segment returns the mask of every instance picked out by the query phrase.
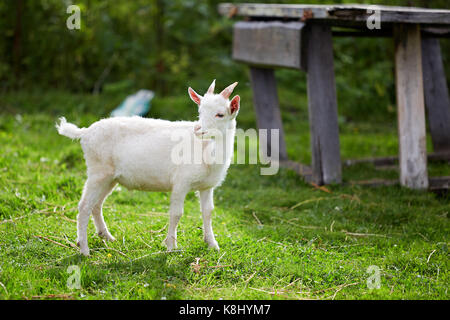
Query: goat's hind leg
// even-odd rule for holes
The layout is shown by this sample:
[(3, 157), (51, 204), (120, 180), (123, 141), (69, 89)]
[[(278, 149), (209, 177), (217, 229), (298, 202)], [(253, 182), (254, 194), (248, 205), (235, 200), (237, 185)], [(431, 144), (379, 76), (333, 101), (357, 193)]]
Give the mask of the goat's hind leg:
[(103, 216), (102, 207), (105, 200), (109, 195), (112, 191), (116, 184), (116, 182), (112, 182), (109, 186), (105, 185), (103, 192), (100, 196), (99, 202), (95, 205), (92, 212), (93, 218), (97, 233), (100, 237), (105, 239), (109, 241), (114, 241), (116, 240), (110, 233), (105, 223)]
[(80, 253), (86, 256), (89, 255), (89, 251), (87, 237), (87, 229), (90, 215), (95, 211), (96, 206), (102, 203), (106, 196), (111, 190), (111, 184), (113, 183), (113, 179), (108, 175), (94, 175), (89, 177), (85, 184), (82, 196), (79, 205), (79, 212), (77, 220), (77, 232), (78, 236), (77, 243), (80, 248)]

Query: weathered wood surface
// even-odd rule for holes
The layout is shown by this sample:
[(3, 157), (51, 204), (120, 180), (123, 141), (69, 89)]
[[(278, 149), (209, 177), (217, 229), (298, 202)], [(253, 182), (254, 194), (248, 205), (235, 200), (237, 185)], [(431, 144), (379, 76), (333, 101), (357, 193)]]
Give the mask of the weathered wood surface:
[(300, 22), (276, 22), (238, 22), (234, 24), (233, 47), (233, 59), (242, 62), (253, 65), (271, 67), (284, 67), (297, 69), (301, 69), (301, 42), (302, 30), (305, 24)]
[(448, 194), (448, 192), (450, 189), (450, 177), (446, 176), (448, 177), (436, 177), (430, 178), (429, 189), (432, 191), (447, 191), (446, 194)]
[(426, 141), (425, 114), (422, 63), (420, 25), (397, 25), (394, 30), (395, 43), (396, 47), (396, 76), (398, 121), (400, 176), (400, 181), (401, 185), (414, 189), (425, 189), (429, 186), (427, 168)]
[(301, 163), (288, 160), (286, 160), (280, 162), (280, 167), (290, 169), (294, 171), (299, 175), (303, 177), (306, 182), (313, 182), (312, 172), (312, 168)]
[(422, 26), (421, 28), (422, 32), (422, 37), (429, 37), (442, 38), (446, 38), (450, 37), (450, 28), (448, 27), (441, 27), (437, 28), (433, 27), (426, 27)]
[(444, 151), (450, 151), (450, 100), (445, 71), (442, 58), (439, 40), (434, 38), (422, 39), (422, 50), (423, 72), (425, 96), (426, 107), (428, 112), (428, 119), (434, 150), (435, 152)]
[[(338, 28), (335, 30), (333, 30), (333, 37), (367, 37), (374, 38), (378, 37), (387, 38), (393, 38), (393, 29), (389, 26), (383, 28), (380, 30), (366, 30), (362, 29), (358, 30), (346, 28)], [(450, 27), (444, 28), (423, 27), (421, 29), (421, 33), (422, 38), (450, 38)]]
[(366, 22), (368, 18), (372, 13), (367, 12), (375, 7), (381, 11), (381, 23), (406, 23), (436, 25), (450, 25), (450, 10), (389, 6), (353, 5), (312, 5), (268, 4), (255, 4), (245, 3), (239, 4), (223, 3), (218, 6), (219, 13), (230, 17), (235, 15), (247, 17), (271, 19), (292, 19), (305, 21), (311, 19), (324, 21), (336, 25), (366, 26)]
[[(372, 187), (385, 186), (392, 186), (397, 185), (400, 183), (396, 180), (373, 179), (369, 180), (363, 181), (352, 181), (348, 184), (352, 185), (356, 185)], [(450, 190), (450, 177), (433, 177), (429, 179), (429, 190), (432, 191)]]
[[(344, 161), (344, 166), (350, 166), (367, 163), (371, 163), (375, 166), (386, 166), (395, 165), (399, 160), (399, 158), (395, 156), (389, 157), (368, 158), (356, 159), (349, 159)], [(428, 157), (428, 162), (441, 162), (446, 161), (450, 162), (450, 151), (445, 152), (439, 152), (428, 154), (427, 159)]]
[(323, 184), (340, 183), (342, 179), (342, 174), (337, 109), (337, 101), (334, 71), (333, 48), (331, 28), (325, 25), (312, 24), (307, 28), (306, 37), (306, 45), (305, 60), (307, 72), (307, 83), (309, 117), (311, 137), (313, 179), (317, 184)]
[(286, 146), (284, 138), (284, 132), (280, 113), (278, 97), (275, 77), (273, 69), (268, 69), (253, 67), (251, 67), (250, 72), (253, 95), (254, 106), (255, 110), (258, 128), (268, 130), (267, 137), (267, 142), (265, 146), (261, 145), (263, 149), (263, 154), (272, 155), (272, 151), (275, 150), (271, 144), (271, 129), (279, 129), (279, 142), (278, 149), (280, 161), (287, 160), (287, 155)]

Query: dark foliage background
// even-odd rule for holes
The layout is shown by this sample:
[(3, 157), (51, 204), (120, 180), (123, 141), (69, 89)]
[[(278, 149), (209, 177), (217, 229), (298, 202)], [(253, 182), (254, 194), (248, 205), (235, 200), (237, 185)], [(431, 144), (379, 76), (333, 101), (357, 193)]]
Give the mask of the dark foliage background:
[[(139, 88), (154, 89), (159, 96), (183, 94), (188, 84), (201, 90), (206, 89), (212, 79), (217, 78), (222, 86), (232, 81), (248, 82), (247, 67), (231, 60), (232, 20), (219, 16), (217, 10), (218, 0), (199, 1), (189, 0), (81, 0), (73, 2), (62, 0), (8, 0), (0, 2), (0, 93), (12, 90), (44, 90), (55, 89), (76, 92), (117, 91), (130, 93)], [(335, 42), (335, 65), (341, 114), (350, 119), (364, 117), (369, 113), (385, 117), (395, 112), (393, 49), (392, 39), (338, 38)], [(277, 76), (280, 85), (303, 94), (306, 90), (304, 73), (288, 70), (279, 70)], [(362, 3), (375, 4), (407, 5), (440, 8), (450, 8), (450, 0), (397, 0), (393, 1), (358, 1)], [(81, 30), (67, 30), (66, 25), (66, 7), (72, 3), (81, 7)], [(324, 1), (316, 0), (300, 1), (288, 0), (279, 3), (352, 3), (356, 1)], [(449, 72), (450, 46), (447, 40), (442, 40), (443, 51), (446, 67)]]

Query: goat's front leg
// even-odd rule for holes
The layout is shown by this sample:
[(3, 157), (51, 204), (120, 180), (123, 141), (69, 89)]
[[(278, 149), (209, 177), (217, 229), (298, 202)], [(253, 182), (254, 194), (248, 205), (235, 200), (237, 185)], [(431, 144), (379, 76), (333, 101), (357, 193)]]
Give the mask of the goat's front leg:
[(184, 202), (187, 192), (185, 189), (178, 188), (174, 188), (171, 195), (170, 202), (170, 206), (169, 213), (170, 217), (169, 224), (168, 233), (165, 241), (168, 251), (173, 251), (171, 250), (177, 249), (177, 226), (180, 219), (183, 213), (184, 209)]
[(203, 220), (204, 240), (208, 245), (211, 248), (219, 250), (219, 247), (214, 235), (212, 227), (212, 221), (211, 216), (214, 208), (213, 197), (213, 189), (211, 189), (200, 191), (200, 201)]

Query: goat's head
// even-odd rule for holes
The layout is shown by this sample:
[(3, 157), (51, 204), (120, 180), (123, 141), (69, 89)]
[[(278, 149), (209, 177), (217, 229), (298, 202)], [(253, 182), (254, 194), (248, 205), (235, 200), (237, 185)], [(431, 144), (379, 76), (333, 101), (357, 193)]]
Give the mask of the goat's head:
[(189, 87), (188, 92), (190, 97), (199, 106), (199, 123), (195, 127), (195, 134), (200, 137), (206, 138), (211, 137), (213, 131), (219, 131), (223, 133), (233, 125), (235, 124), (235, 119), (239, 111), (240, 105), (240, 97), (237, 95), (229, 101), (229, 98), (238, 83), (236, 82), (227, 87), (219, 94), (214, 94), (215, 80), (214, 80), (205, 94), (202, 96), (196, 93), (193, 89)]

